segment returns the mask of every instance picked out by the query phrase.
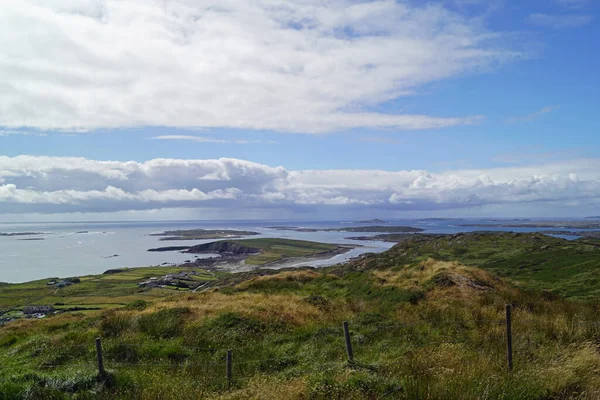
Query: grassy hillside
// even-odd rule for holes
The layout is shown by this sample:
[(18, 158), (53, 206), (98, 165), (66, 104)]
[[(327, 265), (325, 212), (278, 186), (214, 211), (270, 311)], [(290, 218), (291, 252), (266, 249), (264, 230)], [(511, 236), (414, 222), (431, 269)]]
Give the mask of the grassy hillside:
[(170, 294), (175, 288), (156, 289), (148, 290), (139, 288), (137, 284), (152, 277), (178, 273), (184, 271), (193, 271), (198, 273), (190, 278), (203, 282), (215, 280), (216, 274), (193, 268), (153, 267), (124, 269), (118, 273), (82, 276), (79, 283), (60, 288), (46, 284), (51, 281), (57, 279), (50, 278), (25, 283), (0, 285), (0, 313), (30, 305), (53, 305), (57, 310), (76, 307), (90, 310), (124, 306), (136, 300), (152, 301)]
[(235, 242), (239, 243), (245, 246), (260, 248), (263, 252), (258, 255), (252, 256), (246, 259), (246, 264), (260, 265), (290, 257), (297, 257), (308, 256), (336, 250), (340, 246), (333, 244), (321, 243), (309, 241), (284, 239), (278, 238), (260, 238), (256, 239), (236, 240)]
[[(427, 247), (441, 252), (440, 258), (452, 258), (443, 242), (426, 244), (427, 240), (351, 263), (345, 267), (283, 271), (258, 271), (236, 276), (216, 276), (215, 287), (202, 293), (171, 292), (165, 297), (94, 312), (61, 314), (40, 320), (23, 320), (0, 327), (0, 399), (47, 398), (226, 399), (382, 399), (600, 399), (600, 325), (598, 304), (569, 300), (548, 292), (520, 289), (489, 271), (450, 260), (418, 259)], [(509, 373), (506, 367), (504, 309), (506, 302), (513, 305), (514, 370)], [(500, 251), (485, 258), (480, 251), (494, 247), (470, 235), (467, 250), (461, 254), (466, 263), (486, 263), (489, 259), (500, 260)], [(497, 239), (507, 255), (512, 247), (517, 257), (526, 248), (539, 254), (543, 251), (530, 245), (538, 239), (503, 236)], [(95, 368), (94, 337), (102, 336), (107, 377), (99, 380)], [(349, 321), (355, 363), (347, 362), (341, 321)], [(233, 350), (233, 380), (230, 388), (225, 381), (225, 356), (227, 349)]]
[(465, 233), (443, 236), (415, 235), (393, 247), (390, 251), (377, 256), (368, 257), (352, 264), (352, 268), (362, 269), (399, 267), (431, 258), (449, 261), (458, 261), (466, 265), (477, 266), (491, 271), (500, 276), (509, 278), (522, 287), (549, 290), (567, 297), (588, 298), (592, 299), (600, 297), (600, 249), (597, 242), (591, 239), (579, 241), (569, 241), (540, 234), (502, 233)]

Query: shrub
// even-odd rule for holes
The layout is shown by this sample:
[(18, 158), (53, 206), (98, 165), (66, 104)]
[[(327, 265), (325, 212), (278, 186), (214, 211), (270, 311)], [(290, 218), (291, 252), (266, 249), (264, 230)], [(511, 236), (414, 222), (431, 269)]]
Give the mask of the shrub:
[(189, 308), (174, 308), (170, 309), (164, 309), (151, 314), (146, 314), (141, 316), (138, 321), (140, 331), (145, 333), (154, 338), (170, 338), (178, 336), (183, 332), (184, 324), (184, 315), (190, 312)]
[(125, 306), (124, 309), (131, 310), (142, 311), (146, 309), (149, 305), (149, 303), (143, 300), (137, 300), (135, 301), (130, 303)]
[(109, 337), (114, 337), (122, 335), (126, 331), (132, 329), (132, 317), (133, 317), (131, 313), (115, 311), (110, 311), (102, 315), (100, 322), (100, 331), (102, 336)]

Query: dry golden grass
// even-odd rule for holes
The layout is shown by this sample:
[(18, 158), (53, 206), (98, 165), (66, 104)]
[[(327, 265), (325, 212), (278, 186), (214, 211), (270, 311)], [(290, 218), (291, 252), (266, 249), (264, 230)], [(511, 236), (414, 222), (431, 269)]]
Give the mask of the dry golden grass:
[(486, 271), (476, 268), (463, 265), (457, 262), (438, 261), (433, 259), (429, 259), (413, 267), (407, 267), (399, 271), (383, 270), (372, 272), (378, 278), (384, 286), (393, 286), (404, 289), (419, 289), (436, 279), (440, 279), (433, 290), (428, 291), (427, 298), (431, 300), (441, 300), (451, 298), (470, 298), (490, 289), (503, 292), (514, 292), (514, 289), (510, 288), (501, 280)]
[(251, 282), (258, 281), (290, 281), (307, 282), (312, 280), (324, 276), (316, 271), (305, 270), (300, 271), (287, 271), (273, 275), (268, 275), (255, 278), (243, 283), (238, 286), (243, 287), (247, 287)]
[(216, 291), (196, 294), (190, 294), (166, 301), (148, 308), (143, 313), (154, 312), (164, 308), (186, 307), (190, 309), (193, 319), (201, 319), (207, 317), (214, 317), (226, 312), (235, 313), (267, 322), (274, 320), (278, 320), (290, 325), (299, 326), (327, 322), (327, 314), (318, 308), (309, 304), (300, 296), (288, 295), (274, 295), (258, 293), (249, 293), (245, 292), (232, 294), (223, 294)]

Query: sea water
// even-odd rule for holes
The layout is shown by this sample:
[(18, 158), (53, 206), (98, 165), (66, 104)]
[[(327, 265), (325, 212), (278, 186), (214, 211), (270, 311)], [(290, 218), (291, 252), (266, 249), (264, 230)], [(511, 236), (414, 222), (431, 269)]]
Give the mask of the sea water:
[[(52, 277), (67, 277), (102, 273), (108, 269), (128, 267), (138, 267), (180, 263), (209, 255), (196, 255), (177, 252), (147, 252), (151, 248), (169, 246), (188, 246), (214, 241), (210, 240), (176, 241), (159, 241), (160, 237), (149, 235), (167, 230), (186, 229), (233, 229), (254, 231), (261, 233), (250, 237), (277, 237), (331, 243), (352, 244), (361, 246), (346, 253), (319, 260), (296, 261), (288, 266), (324, 266), (343, 262), (367, 252), (380, 252), (388, 249), (394, 244), (380, 241), (357, 241), (346, 238), (356, 236), (372, 236), (377, 233), (349, 232), (301, 232), (273, 229), (268, 226), (289, 226), (311, 228), (340, 228), (365, 225), (385, 225), (369, 223), (360, 224), (349, 221), (254, 221), (188, 221), (144, 222), (84, 222), (62, 223), (0, 223), (0, 232), (6, 233), (25, 232), (41, 232), (34, 236), (0, 236), (0, 282), (21, 282)], [(392, 220), (386, 225), (404, 225), (422, 228), (425, 233), (453, 233), (480, 230), (484, 228), (459, 226), (466, 220)], [(505, 228), (485, 228), (486, 230), (530, 232), (543, 229)], [(44, 240), (21, 240), (37, 238)], [(485, 223), (485, 219), (476, 222)]]

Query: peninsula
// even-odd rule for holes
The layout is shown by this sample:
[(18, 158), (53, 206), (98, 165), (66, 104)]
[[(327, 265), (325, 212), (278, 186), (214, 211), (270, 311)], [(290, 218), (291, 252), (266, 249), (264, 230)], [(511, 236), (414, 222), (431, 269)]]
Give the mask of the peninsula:
[(218, 230), (196, 229), (192, 229), (190, 230), (177, 230), (167, 231), (160, 233), (152, 233), (148, 236), (159, 236), (161, 241), (174, 240), (199, 240), (214, 239), (237, 238), (244, 236), (260, 235), (258, 232), (239, 230)]
[(179, 251), (192, 254), (213, 254), (219, 256), (208, 258), (197, 258), (193, 264), (204, 267), (242, 262), (247, 265), (266, 266), (275, 262), (280, 263), (290, 259), (299, 260), (305, 258), (316, 259), (331, 257), (338, 254), (342, 254), (356, 247), (355, 245), (349, 245), (322, 243), (308, 241), (277, 238), (259, 238), (255, 239), (217, 241), (193, 246), (173, 246), (149, 249), (148, 251), (158, 252), (165, 251)]
[(269, 227), (272, 229), (301, 232), (358, 232), (389, 233), (415, 233), (424, 231), (424, 229), (407, 226), (391, 226), (365, 226), (355, 227), (333, 228), (303, 228), (295, 227), (277, 226)]

